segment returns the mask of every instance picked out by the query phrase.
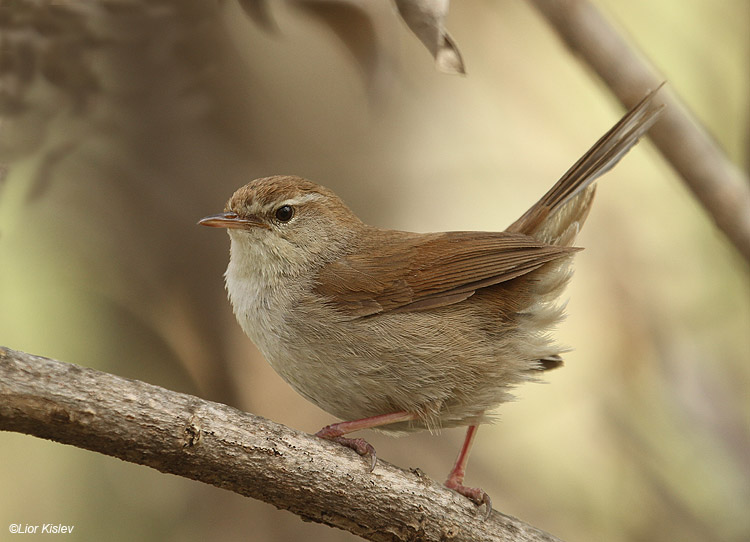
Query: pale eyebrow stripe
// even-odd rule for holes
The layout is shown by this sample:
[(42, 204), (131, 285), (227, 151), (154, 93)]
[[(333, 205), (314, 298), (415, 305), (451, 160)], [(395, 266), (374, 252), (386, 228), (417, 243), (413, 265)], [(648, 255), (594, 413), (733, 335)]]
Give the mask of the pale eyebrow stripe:
[(272, 211), (276, 208), (285, 205), (290, 205), (292, 206), (301, 204), (306, 202), (324, 199), (323, 195), (314, 192), (310, 192), (302, 195), (284, 200), (280, 202), (270, 203), (265, 204), (258, 211), (262, 213)]
[(306, 202), (318, 200), (323, 199), (323, 195), (316, 193), (312, 192), (297, 197), (288, 199), (281, 202), (281, 205), (298, 205)]

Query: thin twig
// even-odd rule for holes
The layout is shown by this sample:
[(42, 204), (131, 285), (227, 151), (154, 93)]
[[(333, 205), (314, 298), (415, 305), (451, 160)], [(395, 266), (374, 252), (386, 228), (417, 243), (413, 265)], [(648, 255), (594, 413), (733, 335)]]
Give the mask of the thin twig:
[(308, 520), (334, 526), (374, 541), (544, 541), (551, 542), (558, 539), (518, 520), (495, 511), (486, 521), (482, 509), (415, 470), (403, 470), (380, 460), (372, 473), (363, 459), (350, 450), (231, 407), (90, 369), (0, 347), (0, 429), (25, 433), (98, 452), (213, 485), (268, 502)]
[[(750, 262), (750, 182), (745, 174), (729, 160), (705, 130), (674, 95), (663, 90), (659, 95), (666, 107), (661, 119), (650, 131), (649, 135), (667, 161), (671, 164), (716, 223), (746, 260)], [(637, 102), (646, 90), (656, 88), (664, 79), (601, 14), (588, 0), (531, 0), (531, 2), (552, 26), (572, 52), (593, 69), (628, 109)]]

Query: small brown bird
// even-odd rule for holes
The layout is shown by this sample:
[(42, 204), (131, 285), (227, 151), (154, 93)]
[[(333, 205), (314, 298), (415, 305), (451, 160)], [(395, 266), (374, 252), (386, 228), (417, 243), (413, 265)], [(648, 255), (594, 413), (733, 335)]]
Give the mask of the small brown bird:
[(556, 301), (571, 276), (572, 244), (587, 215), (594, 195), (593, 181), (613, 167), (655, 121), (662, 107), (654, 104), (654, 90), (602, 137), (542, 198), (504, 232), (451, 232), (423, 234), (382, 229), (364, 224), (332, 191), (299, 177), (279, 176), (257, 179), (234, 192), (223, 213), (201, 219), (201, 225), (228, 228), (232, 245), (225, 282), (237, 321), (273, 367), (300, 394), (343, 421), (323, 428), (316, 436), (339, 442), (376, 462), (374, 450), (366, 441), (343, 436), (366, 427), (395, 432), (469, 425), (465, 442), (445, 485), (491, 510), (491, 501), (483, 490), (462, 485), (468, 454), (478, 424), (490, 421), (493, 408), (512, 398), (511, 389), (519, 383), (536, 379), (539, 372), (560, 366), (562, 349), (547, 334), (562, 317), (563, 307)]

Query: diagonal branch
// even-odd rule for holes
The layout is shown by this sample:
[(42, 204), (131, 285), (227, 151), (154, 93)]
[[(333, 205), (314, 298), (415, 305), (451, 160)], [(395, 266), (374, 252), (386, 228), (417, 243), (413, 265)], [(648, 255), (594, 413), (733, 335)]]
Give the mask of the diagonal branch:
[(25, 433), (98, 452), (220, 487), (287, 509), (305, 519), (350, 531), (370, 541), (422, 540), (427, 541), (557, 541), (555, 537), (511, 517), (495, 512), (485, 521), (483, 511), (464, 498), (424, 476), (419, 470), (404, 470), (381, 461), (371, 474), (362, 459), (351, 450), (230, 407), (110, 374), (0, 347), (0, 429)]
[[(648, 133), (662, 154), (678, 173), (715, 222), (746, 260), (750, 261), (750, 182), (744, 173), (734, 165), (678, 99), (663, 90), (659, 97), (666, 107), (661, 119)], [(655, 89), (664, 80), (656, 72), (612, 26), (588, 0), (532, 0), (532, 4), (546, 19), (569, 48), (595, 71), (624, 105), (628, 108), (638, 101), (645, 89)]]

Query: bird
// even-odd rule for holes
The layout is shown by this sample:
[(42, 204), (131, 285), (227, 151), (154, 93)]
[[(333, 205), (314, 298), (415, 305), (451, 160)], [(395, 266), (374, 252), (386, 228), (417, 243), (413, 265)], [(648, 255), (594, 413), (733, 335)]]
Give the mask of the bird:
[(479, 424), (490, 422), (497, 406), (513, 398), (513, 388), (561, 365), (564, 351), (549, 334), (565, 313), (559, 298), (572, 275), (572, 258), (581, 248), (572, 246), (591, 208), (595, 190), (594, 181), (612, 168), (655, 123), (663, 108), (655, 98), (658, 88), (648, 94), (586, 152), (534, 205), (502, 232), (465, 231), (417, 233), (380, 228), (363, 223), (332, 190), (298, 176), (278, 175), (256, 179), (235, 191), (221, 213), (205, 217), (198, 224), (228, 229), (230, 240), (230, 259), (225, 275), (226, 290), (240, 326), (280, 376), (305, 398), (342, 421), (322, 428), (315, 435), (341, 444), (370, 459), (370, 470), (376, 467), (375, 449), (363, 439), (345, 436), (362, 428), (394, 433), (467, 426), (466, 438), (444, 485), (491, 511), (491, 499), (483, 489), (464, 485), (466, 463)]

